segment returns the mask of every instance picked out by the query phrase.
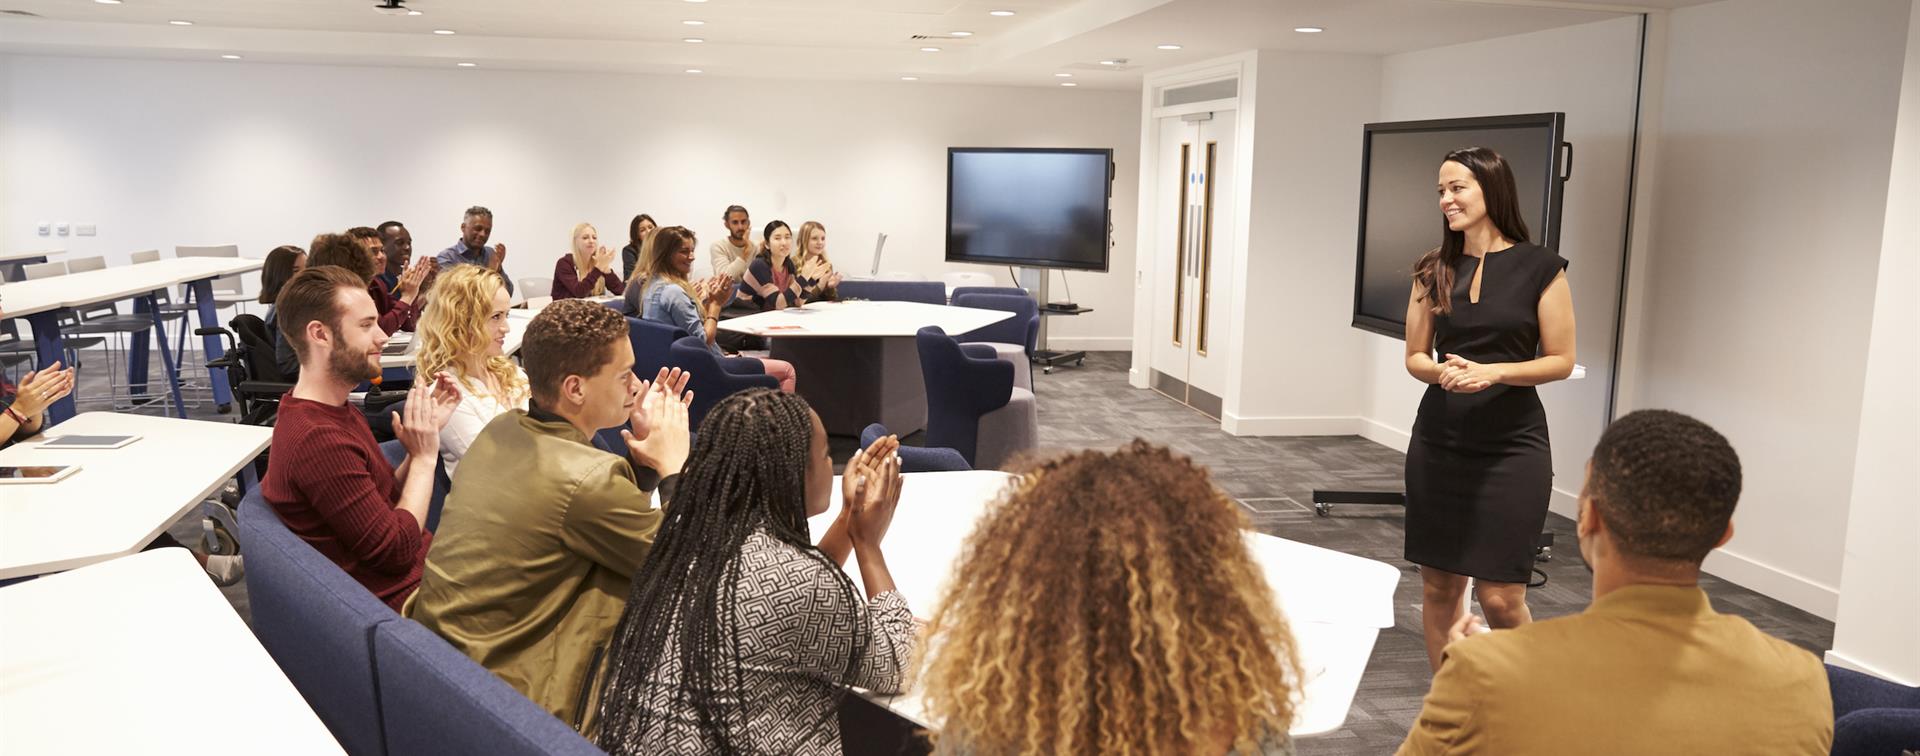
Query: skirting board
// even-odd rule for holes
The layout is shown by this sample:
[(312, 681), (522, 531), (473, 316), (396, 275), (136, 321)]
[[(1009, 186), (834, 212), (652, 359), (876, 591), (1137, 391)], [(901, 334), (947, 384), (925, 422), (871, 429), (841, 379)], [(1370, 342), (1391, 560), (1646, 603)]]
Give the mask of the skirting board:
[(1803, 577), (1762, 563), (1723, 548), (1711, 552), (1702, 566), (1702, 571), (1801, 609), (1829, 621), (1836, 620), (1839, 594), (1838, 590)]
[(1131, 337), (1086, 337), (1049, 335), (1045, 348), (1057, 351), (1131, 351)]
[(1828, 650), (1824, 656), (1824, 661), (1834, 666), (1848, 669), (1870, 675), (1902, 685), (1911, 687), (1920, 686), (1920, 680), (1907, 679), (1871, 665), (1859, 661), (1837, 650)]
[(1230, 434), (1238, 436), (1333, 436), (1360, 435), (1359, 418), (1350, 416), (1316, 417), (1242, 417), (1227, 411), (1222, 418), (1222, 429)]

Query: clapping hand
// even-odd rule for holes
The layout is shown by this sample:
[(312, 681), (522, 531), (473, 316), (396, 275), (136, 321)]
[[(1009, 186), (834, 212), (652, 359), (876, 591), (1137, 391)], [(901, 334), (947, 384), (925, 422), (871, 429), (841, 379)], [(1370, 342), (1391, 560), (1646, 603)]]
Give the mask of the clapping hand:
[(62, 369), (62, 362), (56, 361), (46, 369), (27, 373), (20, 384), (12, 407), (15, 411), (31, 420), (37, 417), (51, 405), (71, 393), (75, 384), (75, 371), (71, 368)]
[(488, 267), (493, 270), (501, 272), (504, 259), (507, 253), (507, 249), (504, 243), (496, 243), (493, 248), (493, 252), (488, 261)]
[(620, 431), (631, 458), (664, 476), (676, 473), (683, 467), (689, 454), (689, 407), (693, 397), (692, 393), (684, 391), (689, 375), (677, 369), (661, 368), (654, 381), (638, 383), (635, 405), (630, 417), (629, 428)]
[(415, 260), (413, 264), (404, 268), (396, 283), (395, 292), (399, 299), (411, 302), (417, 297), (426, 278), (432, 270), (432, 262), (426, 258), (422, 257)]
[(1476, 393), (1500, 382), (1499, 371), (1493, 366), (1473, 362), (1454, 354), (1447, 354), (1441, 365), (1442, 369), (1439, 384), (1443, 389), (1451, 392), (1467, 394)]
[(1481, 617), (1469, 613), (1464, 615), (1453, 623), (1448, 632), (1448, 641), (1449, 645), (1470, 636), (1492, 631), (1484, 623)]
[(899, 445), (897, 436), (891, 435), (878, 440), (854, 455), (845, 468), (842, 478), (843, 517), (848, 518), (848, 536), (856, 548), (878, 546), (889, 527), (898, 503), (902, 484), (897, 453)]
[(591, 261), (593, 267), (605, 273), (611, 273), (613, 254), (609, 248), (605, 246), (599, 246), (592, 256)]

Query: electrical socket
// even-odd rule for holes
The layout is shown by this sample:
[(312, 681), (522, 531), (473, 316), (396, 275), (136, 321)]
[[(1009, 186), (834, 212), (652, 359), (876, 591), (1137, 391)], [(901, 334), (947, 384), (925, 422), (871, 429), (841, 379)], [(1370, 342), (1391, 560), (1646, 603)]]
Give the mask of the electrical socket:
[(64, 237), (69, 235), (70, 231), (70, 227), (68, 223), (64, 222), (55, 223), (55, 231), (58, 236)]
[(47, 221), (41, 221), (36, 224), (38, 236), (46, 236), (50, 235), (51, 229), (51, 223)]

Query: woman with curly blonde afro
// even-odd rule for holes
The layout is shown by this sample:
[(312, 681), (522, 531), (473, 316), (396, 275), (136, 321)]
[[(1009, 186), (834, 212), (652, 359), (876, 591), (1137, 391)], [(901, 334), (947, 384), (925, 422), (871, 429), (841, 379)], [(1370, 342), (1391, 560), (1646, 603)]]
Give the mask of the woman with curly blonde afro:
[(1116, 452), (1086, 451), (1038, 464), (1024, 474), (972, 533), (931, 624), (922, 684), (939, 752), (978, 754), (1167, 754), (1288, 753), (1299, 669), (1291, 633), (1242, 537), (1248, 523), (1203, 469), (1163, 448), (1138, 440)]

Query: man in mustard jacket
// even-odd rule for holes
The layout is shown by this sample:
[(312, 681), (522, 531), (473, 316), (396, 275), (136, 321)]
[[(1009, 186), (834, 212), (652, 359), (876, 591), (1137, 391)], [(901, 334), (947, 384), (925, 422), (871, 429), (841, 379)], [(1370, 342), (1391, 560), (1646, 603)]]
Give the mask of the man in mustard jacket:
[(1833, 735), (1832, 703), (1823, 664), (1809, 652), (1762, 633), (1743, 618), (1716, 613), (1698, 584), (1700, 564), (1709, 552), (1732, 538), (1731, 517), (1742, 486), (1739, 459), (1724, 437), (1693, 417), (1655, 410), (1631, 413), (1611, 424), (1593, 452), (1577, 515), (1581, 552), (1593, 573), (1593, 601), (1585, 612), (1505, 630), (1482, 632), (1471, 614), (1458, 625), (1413, 729), (1399, 750), (1401, 754), (1828, 754)]
[[(595, 729), (604, 649), (624, 608), (632, 576), (647, 554), (663, 515), (649, 500), (657, 482), (664, 499), (689, 452), (684, 374), (663, 371), (652, 384), (636, 379), (625, 319), (612, 309), (584, 300), (562, 300), (546, 308), (530, 323), (522, 346), (532, 395), (529, 412), (510, 411), (492, 420), (474, 441), (459, 466), (418, 589), (404, 611), (560, 719), (591, 737)], [(591, 445), (595, 431), (632, 422), (626, 437), (631, 461)]]

